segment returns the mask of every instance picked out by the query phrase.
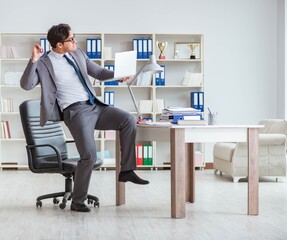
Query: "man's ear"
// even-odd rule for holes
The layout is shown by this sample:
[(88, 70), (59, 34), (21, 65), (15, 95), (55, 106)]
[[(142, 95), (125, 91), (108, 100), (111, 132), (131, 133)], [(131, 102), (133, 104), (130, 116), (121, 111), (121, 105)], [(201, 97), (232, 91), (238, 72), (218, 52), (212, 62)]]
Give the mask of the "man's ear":
[(56, 48), (58, 48), (62, 49), (63, 48), (63, 44), (60, 42), (59, 41), (56, 45)]

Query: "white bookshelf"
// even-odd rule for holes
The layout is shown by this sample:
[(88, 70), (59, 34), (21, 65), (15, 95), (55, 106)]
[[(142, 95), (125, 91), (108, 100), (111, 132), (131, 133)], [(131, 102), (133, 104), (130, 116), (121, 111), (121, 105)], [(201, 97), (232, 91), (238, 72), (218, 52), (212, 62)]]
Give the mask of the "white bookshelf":
[[(195, 91), (204, 91), (204, 79), (201, 85), (197, 86), (182, 86), (184, 75), (187, 70), (196, 73), (204, 73), (204, 37), (200, 34), (175, 34), (135, 33), (75, 33), (78, 47), (86, 51), (86, 38), (102, 38), (102, 59), (91, 59), (103, 67), (106, 64), (113, 64), (114, 58), (116, 52), (127, 51), (133, 50), (132, 38), (148, 38), (152, 39), (152, 52), (156, 57), (159, 64), (165, 66), (165, 86), (156, 86), (154, 76), (150, 86), (132, 86), (133, 91), (137, 100), (151, 100), (154, 104), (157, 99), (164, 99), (165, 107), (170, 106), (190, 107), (190, 92)], [(25, 141), (20, 120), (18, 107), (24, 100), (31, 99), (40, 99), (40, 85), (30, 91), (22, 90), (19, 84), (9, 85), (5, 84), (5, 73), (11, 71), (23, 72), (30, 58), (33, 45), (40, 42), (40, 38), (46, 37), (46, 33), (1, 33), (0, 46), (14, 46), (17, 51), (17, 58), (4, 58), (1, 51), (0, 57), (1, 82), (0, 89), (2, 98), (13, 98), (14, 112), (1, 112), (0, 117), (2, 121), (9, 121), (11, 135), (11, 139), (0, 139), (1, 147), (1, 163), (16, 163), (19, 167), (27, 166), (27, 159), (25, 147)], [(93, 86), (99, 98), (103, 99), (105, 91), (115, 91), (115, 106), (124, 109), (132, 114), (136, 116), (136, 112), (126, 85), (107, 85), (102, 84)], [(167, 148), (166, 143), (152, 142), (153, 148), (153, 165), (139, 166), (139, 168), (145, 168), (156, 169), (165, 167), (169, 167), (169, 153), (165, 152)], [(100, 132), (95, 139), (98, 151), (104, 156), (108, 150), (109, 156), (107, 159), (107, 164), (104, 163), (103, 168), (107, 168), (114, 167), (113, 161), (115, 157), (115, 140), (105, 138), (104, 132)], [(181, 42), (201, 42), (198, 51), (200, 58), (194, 59), (175, 59), (175, 44)], [(158, 59), (160, 52), (156, 45), (156, 41), (163, 42), (168, 42), (168, 46), (164, 53), (167, 59)], [(154, 121), (158, 121), (160, 112), (153, 110), (147, 112), (143, 112), (143, 116), (152, 118)], [(103, 51), (105, 47), (111, 48), (112, 55), (110, 59), (105, 59)], [(68, 143), (69, 153), (73, 156), (78, 154), (75, 147)], [(147, 63), (148, 59), (138, 59), (137, 68), (138, 69)], [(197, 144), (196, 149), (201, 153), (204, 160), (204, 148), (203, 144)], [(71, 139), (68, 129), (63, 125), (64, 130), (68, 139)], [(204, 167), (204, 161), (202, 163), (199, 167)], [(1, 164), (0, 168), (6, 167)]]

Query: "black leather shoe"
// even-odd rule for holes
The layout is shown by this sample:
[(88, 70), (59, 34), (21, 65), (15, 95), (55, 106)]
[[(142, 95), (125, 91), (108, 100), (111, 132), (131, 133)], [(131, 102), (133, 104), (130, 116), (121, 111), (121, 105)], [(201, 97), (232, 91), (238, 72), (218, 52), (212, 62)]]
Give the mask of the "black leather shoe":
[(89, 208), (84, 204), (77, 204), (72, 202), (71, 205), (70, 209), (71, 211), (84, 212), (89, 212), (92, 210)]
[(119, 182), (125, 182), (129, 181), (135, 183), (135, 184), (139, 184), (144, 185), (149, 184), (149, 181), (141, 179), (141, 178), (137, 176), (133, 170), (129, 170), (131, 171), (123, 171), (119, 173)]

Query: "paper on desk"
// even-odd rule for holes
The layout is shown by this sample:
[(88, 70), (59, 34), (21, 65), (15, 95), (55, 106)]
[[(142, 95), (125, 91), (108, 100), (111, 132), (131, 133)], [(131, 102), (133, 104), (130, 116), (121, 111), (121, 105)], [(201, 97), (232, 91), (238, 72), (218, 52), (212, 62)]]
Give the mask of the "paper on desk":
[(141, 122), (137, 124), (144, 125), (172, 125), (172, 123), (170, 122), (155, 122), (147, 121), (145, 122)]
[(163, 113), (189, 113), (200, 112), (200, 110), (199, 109), (191, 108), (175, 107), (171, 107), (163, 109)]

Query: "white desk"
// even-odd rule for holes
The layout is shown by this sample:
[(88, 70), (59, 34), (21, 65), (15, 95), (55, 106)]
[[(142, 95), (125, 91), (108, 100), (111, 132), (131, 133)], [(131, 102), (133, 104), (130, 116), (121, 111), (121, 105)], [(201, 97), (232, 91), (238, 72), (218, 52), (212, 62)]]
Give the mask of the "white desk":
[[(248, 207), (248, 215), (258, 215), (259, 211), (258, 208), (259, 204), (258, 193), (259, 178), (258, 167), (258, 130), (264, 126), (260, 125), (223, 125), (201, 126), (155, 125), (138, 125), (137, 136), (137, 141), (157, 141), (170, 142), (171, 170), (171, 218), (184, 218), (186, 214), (185, 202), (195, 202), (195, 181), (194, 152), (194, 143), (213, 142), (247, 142), (248, 156), (248, 197), (247, 201)], [(125, 204), (125, 184), (118, 182), (118, 174), (120, 170), (120, 157), (119, 136), (117, 133), (116, 146), (116, 204), (119, 205)]]

